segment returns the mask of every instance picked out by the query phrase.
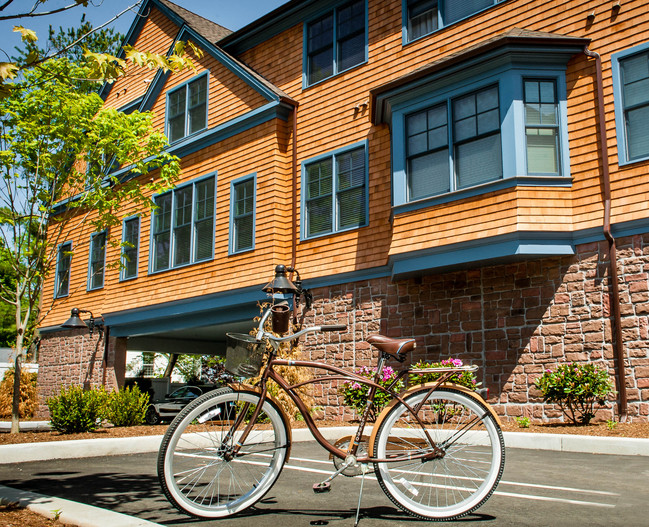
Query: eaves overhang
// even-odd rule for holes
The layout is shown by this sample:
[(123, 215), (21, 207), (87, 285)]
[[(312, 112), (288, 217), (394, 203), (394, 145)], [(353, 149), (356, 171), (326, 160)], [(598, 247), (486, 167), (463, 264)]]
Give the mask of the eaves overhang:
[(573, 236), (571, 232), (552, 232), (520, 231), (508, 234), (417, 251), (394, 255), (389, 258), (389, 265), (392, 271), (392, 280), (399, 280), (431, 273), (438, 273), (480, 266), (551, 257), (573, 256), (575, 252)]
[(541, 58), (545, 62), (552, 62), (565, 65), (575, 55), (581, 52), (590, 43), (590, 39), (574, 37), (514, 28), (504, 33), (463, 49), (432, 62), (409, 73), (370, 90), (370, 116), (373, 124), (389, 123), (391, 118), (391, 105), (403, 97), (410, 97), (413, 90), (425, 90), (436, 84), (443, 82), (445, 78), (476, 74), (476, 70), (487, 70), (495, 68), (506, 62), (529, 61), (535, 56)]

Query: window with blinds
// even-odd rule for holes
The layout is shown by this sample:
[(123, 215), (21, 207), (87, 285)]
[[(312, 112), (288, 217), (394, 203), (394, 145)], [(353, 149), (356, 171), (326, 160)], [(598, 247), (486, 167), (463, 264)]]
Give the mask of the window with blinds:
[(139, 235), (140, 221), (139, 217), (126, 218), (123, 223), (122, 234), (122, 260), (121, 279), (123, 280), (137, 277), (138, 271), (139, 239)]
[(524, 98), (527, 175), (560, 175), (559, 130), (559, 123), (558, 100), (555, 80), (535, 79), (524, 79)]
[(499, 3), (505, 0), (407, 0), (406, 7), (406, 20), (404, 24), (407, 30), (407, 40), (412, 41), (447, 26), (452, 24)]
[(88, 274), (88, 290), (93, 290), (102, 288), (104, 285), (105, 259), (106, 249), (106, 231), (92, 235), (90, 245), (90, 256)]
[(366, 150), (364, 146), (341, 151), (322, 157), (316, 161), (305, 164), (304, 171), (304, 187), (305, 191), (304, 208), (305, 223), (304, 236), (307, 238), (364, 226), (367, 221), (367, 185)]
[(254, 248), (255, 212), (255, 178), (251, 177), (241, 181), (234, 182), (232, 186), (231, 203), (231, 253), (236, 253), (252, 249)]
[(649, 50), (620, 60), (620, 67), (622, 91), (622, 99), (626, 145), (626, 160), (632, 161), (649, 157)]
[(406, 141), (408, 202), (472, 186), (502, 178), (502, 152), (500, 132), (499, 98), (497, 86), (492, 86), (441, 103), (406, 116)]
[(315, 20), (307, 24), (306, 29), (306, 71), (307, 84), (311, 85), (338, 73), (360, 64), (366, 60), (366, 27), (365, 0), (356, 0), (337, 7)]
[(185, 84), (168, 93), (166, 114), (167, 118), (166, 129), (169, 142), (172, 143), (186, 136), (190, 135), (207, 127), (207, 75), (205, 74), (200, 77)]
[(151, 255), (151, 271), (155, 272), (175, 267), (179, 267), (212, 258), (214, 245), (215, 193), (215, 177), (213, 176), (177, 188), (173, 191), (157, 196), (154, 200), (156, 207), (152, 218)]

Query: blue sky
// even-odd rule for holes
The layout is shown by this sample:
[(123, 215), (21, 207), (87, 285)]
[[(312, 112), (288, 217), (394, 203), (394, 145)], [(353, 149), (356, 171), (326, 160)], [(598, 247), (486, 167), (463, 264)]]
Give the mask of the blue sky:
[[(60, 26), (65, 28), (77, 26), (83, 12), (95, 27), (109, 20), (122, 11), (137, 2), (137, 0), (90, 0), (87, 8), (79, 6), (59, 14), (44, 16), (0, 21), (0, 61), (7, 61), (8, 57), (15, 54), (14, 47), (21, 45), (20, 36), (11, 30), (16, 24), (34, 30), (41, 39), (47, 39), (49, 24), (56, 28)], [(171, 0), (175, 3), (231, 30), (236, 30), (259, 18), (289, 0)], [(11, 6), (0, 12), (0, 16), (24, 12), (32, 7), (36, 0), (15, 0)], [(126, 33), (135, 17), (137, 6), (133, 12), (128, 12), (111, 25), (122, 33)], [(48, 0), (44, 6), (39, 7), (37, 11), (48, 11), (63, 6), (72, 4), (74, 0)]]

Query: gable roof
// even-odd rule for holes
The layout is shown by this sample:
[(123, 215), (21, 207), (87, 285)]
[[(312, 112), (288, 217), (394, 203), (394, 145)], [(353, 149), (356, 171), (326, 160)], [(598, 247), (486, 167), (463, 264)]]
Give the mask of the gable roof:
[[(268, 100), (275, 100), (288, 103), (293, 106), (297, 106), (297, 102), (292, 99), (289, 95), (266, 79), (246, 64), (216, 45), (218, 41), (231, 34), (232, 31), (203, 17), (177, 5), (168, 0), (145, 0), (136, 18), (127, 35), (125, 42), (133, 42), (143, 27), (143, 20), (146, 18), (149, 6), (153, 5), (177, 24), (180, 28), (176, 38), (177, 40), (187, 33), (199, 41), (206, 52), (210, 54)], [(160, 89), (162, 83), (160, 81), (165, 75), (158, 71), (156, 78), (150, 85), (146, 94), (140, 98), (141, 104), (135, 104), (142, 109), (150, 101), (155, 91)], [(99, 93), (105, 98), (113, 85), (106, 84)], [(168, 53), (172, 52), (174, 48), (172, 44)]]
[(222, 26), (167, 0), (156, 0), (160, 3), (175, 13), (190, 27), (203, 36), (213, 44), (234, 32)]

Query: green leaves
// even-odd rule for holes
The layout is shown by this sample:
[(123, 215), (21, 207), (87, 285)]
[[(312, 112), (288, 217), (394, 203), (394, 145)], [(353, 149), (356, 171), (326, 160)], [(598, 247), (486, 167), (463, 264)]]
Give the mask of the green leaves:
[(595, 415), (594, 406), (597, 401), (601, 404), (613, 391), (613, 384), (606, 370), (597, 368), (593, 363), (579, 364), (575, 363), (559, 364), (555, 371), (547, 369), (535, 383), (535, 387), (541, 391), (544, 402), (558, 404), (567, 418), (574, 424), (588, 424)]

